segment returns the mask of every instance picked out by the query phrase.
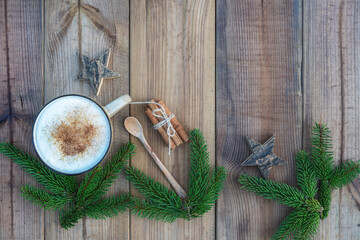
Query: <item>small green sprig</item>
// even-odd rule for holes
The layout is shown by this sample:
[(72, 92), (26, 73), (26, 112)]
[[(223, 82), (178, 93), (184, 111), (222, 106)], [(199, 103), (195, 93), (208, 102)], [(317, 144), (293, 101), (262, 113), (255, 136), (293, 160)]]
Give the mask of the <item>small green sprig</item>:
[(144, 200), (136, 200), (132, 212), (139, 216), (169, 222), (173, 222), (178, 218), (182, 218), (188, 220), (202, 216), (206, 212), (210, 210), (218, 198), (226, 177), (226, 170), (222, 167), (218, 167), (212, 172), (210, 167), (209, 156), (206, 143), (200, 131), (196, 129), (190, 132), (190, 147), (191, 151), (190, 156), (189, 189), (187, 198), (183, 200), (172, 190), (160, 183), (147, 176), (142, 172), (134, 168), (127, 168), (126, 173), (129, 180), (135, 187), (145, 198)]
[[(245, 174), (241, 175), (239, 179), (242, 188), (253, 192), (260, 196), (294, 208), (294, 210), (285, 218), (271, 239), (287, 239), (290, 237), (294, 239), (311, 239), (317, 235), (320, 219), (326, 218), (330, 209), (332, 190), (338, 188), (345, 186), (355, 179), (360, 173), (360, 166), (359, 162), (347, 161), (334, 168), (334, 161), (331, 142), (330, 131), (325, 124), (320, 124), (316, 123), (311, 132), (312, 140), (311, 155), (304, 151), (299, 151), (296, 156), (296, 172), (297, 182), (300, 190), (291, 186), (273, 181), (249, 176)], [(318, 195), (316, 200), (316, 193)]]
[(46, 167), (32, 155), (24, 152), (7, 142), (2, 142), (0, 145), (0, 153), (1, 153), (11, 159), (34, 178), (35, 180), (52, 193), (60, 196), (69, 197), (73, 196), (76, 191), (76, 181), (75, 177), (58, 174)]
[(321, 219), (325, 219), (328, 215), (330, 209), (331, 201), (331, 196), (332, 190), (343, 187), (348, 184), (356, 178), (360, 173), (360, 167), (359, 162), (348, 161), (343, 163), (336, 167), (334, 167), (334, 155), (332, 151), (332, 140), (330, 136), (330, 131), (326, 125), (327, 124), (320, 124), (316, 123), (312, 129), (311, 136), (312, 136), (311, 141), (312, 142), (311, 155), (312, 162), (316, 173), (316, 176), (319, 181), (319, 201), (324, 208), (323, 214), (321, 215)]
[(117, 176), (126, 166), (129, 159), (134, 153), (135, 146), (130, 143), (125, 145), (112, 157), (110, 161), (103, 166), (99, 166), (85, 175), (84, 179), (79, 183), (74, 176), (61, 175), (50, 170), (33, 156), (24, 152), (8, 143), (0, 143), (0, 152), (11, 159), (20, 166), (33, 177), (36, 181), (42, 185), (44, 189), (26, 185), (21, 188), (22, 195), (28, 200), (46, 209), (60, 210), (60, 223), (62, 227), (67, 229), (74, 226), (82, 218), (86, 216), (97, 219), (114, 216), (125, 211), (134, 204), (133, 198), (129, 193), (107, 198), (104, 197), (110, 186), (114, 181)]

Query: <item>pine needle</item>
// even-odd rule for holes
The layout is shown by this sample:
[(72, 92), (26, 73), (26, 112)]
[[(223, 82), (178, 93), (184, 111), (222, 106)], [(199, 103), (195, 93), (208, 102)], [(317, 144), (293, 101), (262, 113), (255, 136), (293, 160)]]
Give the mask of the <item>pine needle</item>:
[(296, 175), (298, 184), (300, 188), (305, 195), (307, 197), (311, 198), (315, 197), (317, 190), (317, 179), (316, 179), (314, 171), (311, 164), (311, 160), (309, 156), (309, 154), (304, 151), (299, 151), (296, 156)]
[(321, 124), (315, 123), (315, 125), (312, 129), (311, 134), (311, 141), (312, 145), (311, 152), (311, 156), (316, 174), (318, 179), (326, 179), (330, 176), (333, 169), (333, 152), (331, 151), (332, 147), (332, 140), (330, 136), (330, 131), (325, 124)]
[(196, 129), (190, 132), (189, 136), (190, 140), (190, 147), (191, 151), (190, 156), (189, 185), (188, 197), (189, 201), (197, 201), (201, 198), (203, 193), (205, 192), (208, 187), (210, 179), (210, 173), (209, 154), (207, 150), (207, 146), (203, 137), (199, 130)]
[(56, 195), (49, 193), (42, 189), (31, 186), (22, 186), (21, 188), (21, 192), (25, 199), (29, 200), (30, 201), (36, 205), (38, 205), (46, 209), (53, 209), (55, 210), (60, 208), (71, 201), (72, 199), (73, 198), (63, 197), (65, 196)]
[(30, 186), (22, 186), (21, 191), (24, 198), (46, 209), (50, 209), (55, 210), (60, 209), (60, 223), (63, 228), (67, 229), (75, 226), (80, 219), (86, 216), (94, 218), (102, 218), (114, 216), (123, 212), (134, 205), (133, 197), (129, 194), (120, 195), (104, 199), (104, 195), (117, 176), (126, 165), (128, 160), (134, 153), (134, 145), (130, 143), (122, 147), (111, 159), (111, 160), (102, 167), (98, 167), (88, 173), (79, 185), (75, 177), (58, 174), (49, 169), (33, 156), (22, 151), (8, 143), (0, 143), (0, 152), (8, 157), (23, 168), (27, 172), (39, 183), (45, 188), (43, 189)]
[(191, 152), (190, 159), (189, 186), (189, 190), (187, 199), (183, 200), (172, 190), (166, 187), (162, 184), (147, 176), (143, 172), (131, 167), (127, 168), (126, 172), (127, 178), (145, 198), (144, 200), (135, 199), (135, 205), (132, 212), (140, 217), (144, 217), (167, 222), (173, 222), (178, 218), (182, 218), (188, 220), (201, 216), (212, 208), (219, 196), (219, 192), (222, 190), (226, 175), (226, 170), (222, 167), (215, 168), (212, 173), (210, 169), (209, 156), (206, 143), (200, 131), (196, 129), (190, 132), (190, 148)]
[(329, 181), (332, 188), (340, 188), (348, 184), (354, 180), (360, 173), (360, 166), (359, 162), (348, 161), (341, 164), (337, 167), (335, 168), (333, 173)]
[(199, 217), (208, 211), (214, 206), (220, 195), (221, 194), (219, 194), (223, 187), (224, 182), (226, 178), (226, 172), (225, 168), (221, 167), (215, 169), (212, 175), (211, 180), (209, 184), (209, 186), (197, 201), (194, 201), (188, 200), (188, 202), (192, 203), (191, 214), (193, 219), (194, 218)]
[(318, 196), (320, 204), (323, 206), (324, 210), (321, 216), (321, 219), (325, 219), (328, 215), (330, 210), (331, 203), (331, 199), (332, 191), (330, 184), (328, 180), (322, 180), (320, 181), (319, 182), (319, 189)]
[(90, 204), (86, 206), (85, 210), (86, 216), (96, 219), (104, 219), (107, 217), (111, 217), (115, 216), (124, 212), (129, 208), (131, 208), (134, 202), (133, 201), (133, 197), (129, 194), (124, 194), (116, 196), (115, 196), (98, 200), (98, 201)]
[(62, 228), (68, 229), (73, 227), (77, 224), (79, 220), (86, 216), (84, 212), (74, 206), (71, 206), (67, 208), (64, 208), (60, 211), (59, 216), (60, 224)]
[(302, 222), (301, 220), (301, 225), (296, 233), (294, 237), (294, 239), (301, 240), (310, 240), (314, 238), (317, 235), (320, 221), (319, 213), (315, 212), (306, 212), (305, 211), (304, 216), (301, 216)]
[(45, 166), (38, 160), (32, 155), (26, 153), (15, 147), (9, 143), (5, 142), (0, 142), (0, 153), (1, 153), (11, 159), (30, 175), (39, 183), (45, 188), (56, 195), (67, 196), (71, 197), (76, 190), (76, 182), (75, 177), (71, 176), (62, 175), (54, 172)]
[(304, 205), (305, 195), (297, 189), (288, 185), (261, 178), (254, 177), (244, 174), (239, 177), (238, 181), (242, 185), (241, 187), (247, 190), (255, 193), (258, 195), (270, 200), (274, 200), (280, 204), (283, 204), (294, 208), (298, 208)]
[(135, 199), (135, 204), (132, 210), (132, 213), (142, 218), (154, 219), (158, 221), (169, 222), (169, 223), (173, 222), (178, 218), (185, 218), (184, 213), (184, 212), (178, 209), (170, 208), (164, 208), (157, 205), (156, 203), (145, 200), (143, 200)]
[(156, 204), (158, 209), (170, 210), (176, 210), (181, 209), (183, 203), (180, 197), (176, 193), (165, 186), (146, 175), (142, 172), (136, 168), (128, 167), (126, 170), (126, 174), (127, 178), (141, 194), (145, 196), (148, 202)]
[(88, 173), (86, 175), (84, 179), (81, 183), (78, 190), (77, 199), (77, 205), (80, 206), (84, 205), (88, 200), (96, 201), (103, 195), (107, 192), (109, 188), (119, 174), (127, 164), (129, 159), (133, 156), (135, 147), (132, 143), (128, 143), (120, 148), (120, 150), (111, 157), (111, 159), (104, 167), (100, 166), (97, 167)]
[[(330, 136), (330, 131), (325, 124), (320, 124), (316, 123), (311, 132), (312, 140), (311, 156), (304, 151), (299, 151), (296, 156), (296, 168), (297, 182), (302, 192), (288, 185), (246, 175), (241, 175), (239, 181), (242, 185), (241, 187), (267, 199), (274, 200), (282, 204), (295, 208), (281, 224), (271, 239), (289, 239), (289, 238), (305, 240), (312, 239), (317, 235), (320, 221), (320, 219), (325, 219), (329, 214), (331, 203), (331, 195), (333, 189), (342, 187), (348, 184), (356, 178), (360, 173), (360, 162), (347, 161), (334, 169), (334, 162), (332, 148), (332, 140)], [(318, 192), (318, 200), (314, 198)]]
[(302, 221), (304, 214), (304, 210), (302, 209), (298, 209), (300, 210), (293, 210), (282, 222), (274, 234), (271, 239), (274, 240), (278, 240), (287, 239), (297, 232), (297, 230), (301, 227)]

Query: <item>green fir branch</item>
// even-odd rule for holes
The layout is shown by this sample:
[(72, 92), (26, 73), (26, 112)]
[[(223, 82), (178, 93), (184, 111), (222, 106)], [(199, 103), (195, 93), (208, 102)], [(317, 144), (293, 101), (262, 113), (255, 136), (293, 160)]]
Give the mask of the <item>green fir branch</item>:
[(271, 239), (273, 240), (277, 240), (288, 239), (292, 236), (295, 235), (296, 231), (301, 227), (302, 221), (304, 214), (304, 210), (302, 209), (296, 209), (298, 210), (293, 210), (282, 222), (273, 235)]
[(319, 213), (317, 212), (311, 212), (305, 211), (304, 214), (306, 215), (301, 217), (302, 221), (300, 226), (294, 237), (294, 239), (299, 240), (310, 240), (314, 238), (317, 235), (319, 227), (320, 221)]
[(332, 188), (340, 188), (352, 182), (360, 173), (360, 166), (359, 162), (349, 161), (342, 163), (334, 169), (334, 171), (330, 179), (329, 180), (329, 184), (330, 184)]
[(85, 211), (83, 211), (79, 209), (74, 206), (70, 206), (66, 208), (64, 208), (62, 209), (59, 214), (59, 218), (60, 224), (62, 228), (67, 229), (74, 227), (78, 222), (81, 219), (86, 216), (84, 212)]
[(318, 198), (320, 203), (323, 207), (324, 209), (322, 214), (321, 215), (321, 219), (325, 219), (328, 215), (330, 210), (331, 203), (331, 199), (332, 191), (330, 184), (328, 180), (321, 180), (319, 181), (319, 185)]
[(120, 148), (120, 150), (112, 156), (109, 162), (103, 166), (99, 166), (87, 173), (84, 179), (81, 183), (78, 189), (77, 200), (77, 205), (81, 206), (85, 205), (88, 201), (97, 201), (101, 196), (105, 194), (118, 175), (123, 169), (127, 164), (129, 159), (133, 156), (135, 147), (132, 143), (128, 143)]
[(11, 159), (30, 175), (39, 183), (45, 188), (54, 194), (63, 196), (67, 196), (71, 197), (75, 192), (77, 187), (75, 177), (71, 176), (62, 175), (54, 172), (45, 166), (38, 160), (34, 156), (24, 152), (9, 143), (5, 142), (0, 142), (0, 153), (6, 156)]
[(188, 200), (192, 202), (197, 201), (202, 197), (202, 195), (207, 189), (209, 185), (210, 177), (210, 170), (209, 155), (206, 143), (202, 135), (198, 129), (194, 129), (196, 130), (191, 131), (189, 135), (190, 141), (190, 150), (191, 148), (190, 158), (189, 183)]
[(29, 200), (30, 201), (36, 205), (38, 205), (46, 209), (54, 209), (54, 210), (58, 209), (62, 207), (66, 204), (70, 202), (72, 198), (56, 195), (49, 193), (42, 189), (35, 187), (27, 185), (21, 187), (21, 192), (25, 199)]
[(73, 227), (82, 218), (86, 216), (97, 218), (101, 218), (113, 216), (118, 214), (133, 206), (134, 202), (130, 194), (126, 194), (103, 199), (103, 196), (107, 191), (111, 184), (126, 165), (128, 160), (134, 153), (134, 145), (130, 143), (122, 147), (111, 159), (111, 160), (102, 167), (98, 167), (86, 174), (79, 186), (75, 177), (58, 174), (49, 169), (33, 156), (22, 151), (8, 143), (0, 143), (0, 152), (11, 159), (19, 165), (44, 187), (44, 189), (37, 188), (32, 186), (22, 186), (21, 191), (24, 198), (46, 209), (50, 209), (55, 210), (60, 209), (59, 217), (61, 226), (66, 229)]
[(129, 194), (124, 194), (116, 196), (114, 196), (102, 199), (99, 200), (86, 206), (84, 211), (88, 217), (96, 219), (104, 219), (107, 217), (112, 217), (122, 213), (133, 206), (133, 197), (128, 193)]
[(126, 170), (126, 177), (134, 186), (146, 199), (148, 203), (152, 203), (156, 204), (158, 209), (162, 209), (168, 212), (175, 212), (182, 208), (183, 204), (182, 200), (176, 193), (165, 186), (151, 178), (144, 173), (137, 169), (129, 166)]
[(305, 195), (297, 189), (288, 185), (261, 178), (249, 176), (250, 175), (242, 174), (238, 180), (242, 188), (255, 193), (258, 195), (270, 200), (274, 200), (280, 204), (283, 204), (295, 208), (299, 208), (304, 205)]
[(332, 140), (330, 136), (330, 131), (326, 125), (327, 124), (315, 123), (315, 125), (312, 129), (311, 134), (311, 141), (312, 145), (311, 152), (311, 156), (313, 163), (314, 169), (316, 173), (318, 179), (328, 179), (331, 175), (333, 168), (334, 163), (333, 162), (333, 152), (331, 151), (332, 147)]
[(209, 156), (206, 143), (200, 131), (196, 129), (190, 132), (190, 148), (191, 152), (190, 159), (189, 184), (189, 189), (187, 199), (182, 200), (175, 192), (136, 169), (131, 167), (127, 168), (126, 172), (127, 178), (145, 198), (144, 200), (135, 200), (135, 205), (132, 212), (140, 217), (144, 217), (168, 222), (172, 222), (178, 218), (182, 218), (188, 220), (198, 217), (210, 210), (218, 198), (226, 177), (226, 170), (222, 167), (216, 168), (212, 173), (210, 169)]
[(211, 178), (210, 185), (203, 195), (199, 198), (198, 197), (198, 201), (192, 201), (188, 199), (188, 203), (193, 203), (191, 209), (191, 213), (193, 219), (202, 215), (208, 211), (214, 206), (220, 195), (220, 193), (223, 188), (224, 183), (226, 179), (226, 172), (225, 168), (221, 167), (217, 167), (212, 174)]
[[(334, 169), (334, 162), (332, 148), (332, 141), (329, 130), (325, 124), (320, 124), (316, 123), (311, 132), (312, 140), (312, 145), (310, 159), (308, 154), (304, 151), (298, 152), (296, 156), (296, 169), (297, 181), (301, 191), (296, 191), (291, 187), (285, 184), (277, 183), (270, 180), (261, 179), (244, 175), (240, 176), (239, 181), (242, 185), (241, 187), (253, 192), (265, 198), (277, 201), (279, 203), (295, 208), (281, 224), (271, 239), (312, 239), (317, 235), (320, 221), (320, 219), (324, 219), (328, 216), (331, 204), (331, 195), (333, 189), (342, 187), (354, 180), (360, 173), (360, 163), (351, 161), (345, 162)], [(318, 200), (314, 198), (317, 192)]]
[(311, 164), (311, 160), (309, 156), (309, 154), (304, 151), (299, 151), (296, 156), (296, 173), (297, 181), (298, 185), (302, 191), (307, 197), (311, 198), (315, 197), (317, 190), (317, 179), (316, 179), (314, 171)]
[(184, 209), (164, 208), (157, 205), (156, 203), (145, 200), (135, 199), (135, 203), (132, 209), (132, 214), (134, 214), (138, 216), (138, 217), (152, 219), (159, 221), (167, 222), (171, 223), (173, 222), (178, 218), (185, 218), (184, 213)]

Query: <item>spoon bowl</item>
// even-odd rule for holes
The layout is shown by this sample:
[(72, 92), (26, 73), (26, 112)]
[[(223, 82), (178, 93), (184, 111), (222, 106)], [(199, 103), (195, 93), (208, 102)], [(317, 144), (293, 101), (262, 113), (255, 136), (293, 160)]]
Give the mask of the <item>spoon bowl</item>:
[(138, 138), (144, 137), (143, 136), (143, 129), (141, 123), (134, 117), (129, 117), (125, 119), (124, 124), (125, 127), (128, 132), (132, 135)]

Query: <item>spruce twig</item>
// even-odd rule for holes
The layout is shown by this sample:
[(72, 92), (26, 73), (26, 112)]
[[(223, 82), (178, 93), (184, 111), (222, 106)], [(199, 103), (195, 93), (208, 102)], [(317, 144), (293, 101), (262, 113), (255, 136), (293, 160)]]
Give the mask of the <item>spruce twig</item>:
[(312, 136), (311, 143), (312, 141), (311, 156), (312, 162), (319, 181), (319, 201), (324, 209), (320, 219), (325, 219), (328, 215), (330, 209), (331, 201), (331, 194), (333, 189), (339, 188), (344, 186), (348, 184), (358, 176), (360, 172), (360, 166), (358, 162), (348, 161), (339, 165), (336, 169), (334, 166), (333, 152), (331, 151), (332, 147), (332, 140), (330, 136), (330, 131), (326, 125), (321, 123), (316, 123), (312, 129), (311, 136)]
[(58, 209), (62, 207), (66, 204), (70, 202), (71, 202), (72, 198), (53, 194), (49, 193), (42, 189), (27, 185), (21, 187), (21, 192), (25, 199), (29, 200), (35, 204), (40, 206), (46, 209), (54, 209), (54, 210)]
[(63, 175), (53, 172), (45, 166), (33, 156), (22, 151), (8, 143), (0, 143), (0, 152), (8, 157), (19, 165), (44, 187), (44, 189), (31, 186), (23, 186), (21, 189), (24, 198), (46, 209), (50, 209), (55, 210), (60, 209), (60, 223), (63, 228), (67, 229), (73, 227), (83, 217), (88, 216), (96, 219), (114, 216), (133, 206), (134, 200), (130, 194), (125, 194), (107, 198), (104, 198), (104, 195), (117, 176), (127, 164), (127, 162), (134, 153), (134, 145), (130, 143), (122, 147), (111, 159), (111, 160), (102, 167), (98, 167), (86, 174), (82, 182), (78, 183), (75, 177)]
[(85, 210), (86, 216), (96, 219), (104, 219), (107, 217), (112, 217), (124, 212), (129, 208), (133, 207), (133, 197), (128, 193), (124, 194), (101, 199), (86, 206)]
[(346, 185), (354, 180), (360, 173), (360, 169), (359, 162), (348, 161), (343, 163), (342, 163), (334, 169), (333, 173), (330, 179), (329, 180), (329, 184), (330, 184), (332, 188), (340, 188)]
[(242, 174), (238, 180), (241, 185), (242, 183), (242, 188), (243, 188), (267, 199), (276, 201), (280, 204), (283, 204), (295, 208), (299, 208), (304, 205), (305, 195), (297, 189), (286, 184), (279, 183), (261, 178), (255, 177), (250, 176), (246, 174)]
[(0, 153), (1, 153), (11, 159), (17, 164), (24, 170), (28, 173), (39, 183), (45, 188), (54, 194), (71, 197), (75, 193), (76, 189), (76, 182), (75, 177), (58, 174), (52, 171), (39, 161), (32, 155), (24, 152), (9, 143), (5, 142), (0, 142)]
[(300, 209), (298, 210), (294, 210), (283, 220), (281, 224), (277, 229), (275, 233), (272, 237), (271, 239), (273, 240), (277, 240), (286, 239), (288, 235), (289, 236), (293, 236), (301, 226), (301, 219), (303, 219), (304, 213), (304, 209)]
[(60, 213), (59, 214), (59, 219), (61, 227), (67, 229), (74, 227), (78, 222), (81, 219), (86, 216), (83, 210), (77, 208), (73, 205), (69, 206), (69, 207), (61, 209)]
[[(239, 181), (244, 189), (251, 191), (265, 198), (277, 201), (279, 203), (295, 208), (280, 225), (272, 239), (288, 239), (288, 237), (295, 239), (311, 239), (317, 235), (320, 220), (327, 217), (330, 209), (331, 201), (331, 193), (333, 189), (342, 187), (354, 180), (360, 173), (360, 166), (359, 162), (348, 161), (335, 168), (334, 164), (330, 133), (330, 131), (325, 124), (320, 124), (316, 123), (311, 132), (312, 138), (312, 147), (310, 155), (304, 151), (299, 151), (296, 156), (296, 171), (297, 181), (300, 191), (288, 185), (244, 175), (240, 176)], [(314, 198), (318, 192), (318, 200)]]
[(215, 203), (219, 196), (219, 192), (222, 190), (226, 175), (226, 170), (222, 167), (215, 168), (214, 172), (210, 172), (209, 154), (207, 150), (207, 146), (202, 134), (196, 129), (190, 132), (190, 147), (191, 151), (190, 160), (189, 185), (189, 190), (187, 199), (183, 200), (172, 190), (160, 183), (147, 176), (142, 172), (134, 168), (130, 167), (125, 171), (128, 179), (145, 198), (144, 200), (135, 200), (135, 204), (133, 209), (133, 213), (139, 216), (169, 222), (173, 222), (178, 218), (182, 218), (188, 220), (201, 216), (210, 209)]
[(317, 180), (312, 166), (311, 163), (309, 154), (304, 151), (299, 151), (296, 156), (296, 176), (298, 185), (306, 197), (312, 198), (315, 197), (317, 190)]
[(78, 190), (77, 199), (77, 206), (81, 206), (85, 204), (89, 200), (95, 201), (99, 199), (103, 195), (107, 192), (108, 189), (114, 181), (117, 176), (123, 169), (127, 165), (128, 161), (132, 156), (135, 152), (135, 147), (132, 143), (128, 143), (122, 147), (119, 151), (112, 156), (110, 161), (104, 166), (99, 166), (94, 169), (85, 175), (85, 179), (81, 183)]

